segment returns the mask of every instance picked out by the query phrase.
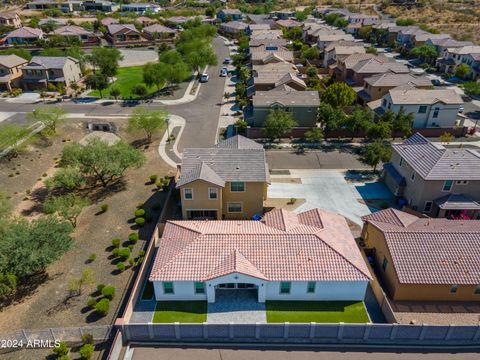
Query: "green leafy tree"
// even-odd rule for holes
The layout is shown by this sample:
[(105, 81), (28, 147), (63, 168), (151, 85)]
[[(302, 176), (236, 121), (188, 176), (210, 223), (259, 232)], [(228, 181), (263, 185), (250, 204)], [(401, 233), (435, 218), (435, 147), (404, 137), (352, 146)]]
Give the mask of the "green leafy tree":
[(392, 133), (392, 127), (393, 121), (389, 120), (387, 121), (384, 119), (379, 119), (381, 120), (373, 124), (369, 127), (366, 134), (368, 139), (371, 141), (378, 141), (387, 139), (391, 137)]
[(8, 55), (13, 54), (18, 56), (26, 60), (30, 61), (32, 57), (32, 56), (31, 52), (25, 49), (21, 48), (11, 48), (9, 49), (0, 51), (0, 55)]
[(430, 63), (437, 58), (437, 53), (436, 49), (433, 45), (429, 45), (425, 44), (414, 48), (410, 51), (410, 56), (420, 58), (423, 62), (428, 63)]
[(369, 40), (372, 34), (372, 26), (370, 25), (366, 25), (368, 26), (362, 26), (358, 31), (358, 36), (363, 39), (368, 40)]
[(94, 345), (92, 344), (85, 344), (80, 347), (79, 352), (80, 358), (83, 360), (91, 360), (94, 352)]
[(46, 179), (45, 183), (46, 187), (50, 190), (57, 189), (71, 191), (80, 188), (86, 184), (85, 179), (77, 168), (67, 167), (69, 168), (61, 168), (56, 171), (54, 175)]
[(380, 162), (385, 162), (389, 160), (392, 154), (392, 150), (390, 144), (378, 141), (369, 144), (363, 149), (361, 158), (364, 163), (373, 167), (373, 171), (375, 172), (377, 167)]
[(66, 118), (66, 112), (63, 107), (59, 106), (52, 107), (38, 107), (32, 112), (26, 116), (33, 122), (40, 122), (44, 127), (44, 132), (48, 134), (52, 135), (56, 134), (56, 130), (58, 126), (65, 122)]
[(200, 72), (200, 69), (208, 65), (217, 65), (217, 58), (215, 53), (213, 49), (209, 46), (207, 47), (205, 46), (193, 51), (186, 54), (186, 61), (194, 71)]
[(12, 274), (19, 278), (23, 278), (44, 271), (48, 265), (60, 258), (64, 253), (70, 249), (73, 244), (73, 240), (70, 235), (73, 229), (70, 223), (48, 216), (28, 221), (24, 219), (16, 219), (9, 224), (0, 238), (0, 273), (5, 274)]
[(78, 217), (81, 213), (82, 209), (90, 204), (90, 200), (88, 198), (76, 196), (72, 194), (67, 195), (52, 197), (48, 198), (44, 203), (44, 209), (45, 213), (50, 214), (56, 214), (62, 218), (70, 222), (74, 228), (76, 226)]
[(471, 81), (463, 84), (463, 87), (466, 94), (476, 96), (480, 96), (480, 83), (475, 81)]
[(29, 135), (30, 131), (28, 127), (15, 124), (7, 124), (0, 126), (0, 151), (4, 151), (10, 148), (10, 155), (14, 157), (17, 156), (22, 146), (25, 146), (25, 142), (22, 142)]
[(414, 117), (413, 113), (406, 113), (405, 109), (402, 106), (398, 112), (397, 112), (393, 118), (392, 124), (392, 128), (393, 132), (397, 132), (402, 134), (404, 136), (402, 137), (407, 137), (411, 134)]
[(324, 137), (323, 132), (321, 128), (316, 127), (309, 130), (305, 133), (305, 139), (309, 142), (314, 143), (318, 143), (322, 141)]
[(340, 125), (344, 122), (345, 116), (344, 112), (340, 108), (334, 107), (327, 103), (321, 103), (318, 110), (318, 118), (324, 132), (325, 138), (329, 137), (335, 130), (339, 129)]
[(318, 69), (314, 66), (310, 66), (309, 68), (308, 66), (307, 72), (307, 76), (310, 77), (316, 77), (318, 74)]
[(448, 144), (450, 144), (453, 140), (453, 135), (451, 133), (445, 132), (440, 136), (440, 139), (441, 143)]
[(235, 127), (237, 133), (244, 134), (248, 126), (248, 123), (243, 119), (239, 119), (234, 123), (234, 127)]
[(146, 96), (148, 94), (148, 90), (145, 84), (139, 83), (140, 84), (136, 84), (131, 90), (131, 93), (141, 98)]
[(143, 68), (143, 77), (144, 83), (148, 86), (156, 86), (159, 91), (164, 85), (166, 81), (163, 70), (162, 69), (162, 65), (158, 63), (147, 63)]
[(371, 126), (373, 122), (373, 118), (372, 113), (370, 110), (359, 107), (356, 107), (352, 114), (344, 118), (343, 125), (345, 128), (349, 130), (352, 135), (352, 140), (356, 133), (361, 132), (365, 132)]
[(293, 127), (297, 125), (293, 118), (292, 113), (281, 109), (272, 109), (268, 115), (265, 122), (264, 132), (265, 136), (269, 138), (272, 141), (279, 139), (289, 132)]
[(298, 11), (296, 12), (295, 13), (295, 17), (298, 21), (302, 22), (306, 20), (308, 16), (308, 12), (304, 11)]
[(455, 75), (456, 76), (462, 79), (466, 79), (470, 72), (470, 67), (468, 64), (462, 63), (464, 64), (461, 64), (456, 68)]
[(15, 290), (17, 285), (17, 279), (15, 275), (8, 273), (0, 273), (0, 297), (8, 294)]
[(140, 108), (135, 108), (129, 120), (128, 125), (128, 132), (144, 131), (148, 143), (152, 143), (152, 137), (155, 132), (159, 131), (165, 127), (167, 118), (168, 118), (169, 114), (168, 112), (163, 110), (157, 111), (150, 111), (142, 107), (138, 107)]
[(114, 97), (115, 100), (118, 100), (118, 98), (121, 94), (121, 92), (119, 88), (117, 87), (112, 87), (110, 90), (110, 95)]
[(86, 77), (85, 82), (86, 86), (91, 89), (93, 89), (99, 91), (100, 97), (103, 98), (103, 96), (102, 91), (108, 88), (109, 82), (107, 76), (103, 74), (91, 74)]
[(83, 146), (76, 144), (70, 144), (64, 147), (60, 164), (64, 167), (71, 167), (78, 168), (81, 173), (86, 177), (91, 178), (95, 184), (99, 182), (106, 187), (115, 180), (122, 177), (127, 169), (132, 168), (137, 168), (143, 165), (145, 158), (143, 154), (123, 141), (120, 141), (111, 146), (105, 142), (99, 139), (92, 139), (87, 145)]
[(377, 55), (378, 54), (378, 50), (373, 46), (370, 46), (366, 49), (366, 53)]
[(320, 50), (315, 46), (310, 47), (302, 52), (303, 57), (309, 60), (314, 60), (319, 58), (320, 54)]
[(123, 57), (119, 50), (115, 48), (99, 47), (94, 47), (89, 58), (90, 63), (93, 65), (94, 69), (99, 69), (101, 73), (107, 77), (112, 77), (116, 75), (118, 71), (119, 63), (123, 58)]
[(286, 38), (293, 41), (293, 40), (297, 40), (301, 39), (303, 30), (302, 29), (301, 27), (297, 26), (286, 29), (282, 32), (284, 32), (285, 39)]
[(357, 95), (352, 87), (342, 82), (336, 82), (327, 87), (327, 88), (323, 93), (321, 97), (322, 101), (329, 104), (334, 107), (343, 107), (351, 105), (356, 101)]
[(65, 342), (63, 342), (63, 341), (59, 343), (58, 346), (54, 347), (53, 352), (56, 356), (57, 359), (59, 359), (63, 357), (68, 357), (69, 353), (69, 351), (68, 347)]

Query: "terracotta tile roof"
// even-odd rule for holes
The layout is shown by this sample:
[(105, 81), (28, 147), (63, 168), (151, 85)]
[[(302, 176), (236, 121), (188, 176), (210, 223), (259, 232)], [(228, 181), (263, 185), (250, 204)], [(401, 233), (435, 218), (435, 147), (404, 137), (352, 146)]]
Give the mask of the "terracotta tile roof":
[(134, 24), (122, 24), (112, 23), (107, 26), (108, 30), (109, 33), (113, 35), (123, 31), (126, 32), (134, 32), (138, 33), (138, 31), (135, 26)]
[[(418, 218), (409, 224), (399, 225), (397, 217), (399, 212), (394, 213), (390, 209), (381, 211), (373, 216), (364, 217), (364, 220), (376, 227), (383, 232), (388, 249), (392, 258), (394, 268), (400, 283), (417, 284), (433, 284), (460, 285), (464, 284), (475, 285), (480, 284), (480, 220), (457, 220)], [(411, 219), (412, 215), (406, 215)]]
[(318, 209), (311, 210), (297, 215), (282, 209), (277, 209), (266, 214), (264, 221), (167, 221), (150, 276), (150, 281), (204, 281), (236, 272), (271, 281), (369, 281), (371, 276), (345, 220), (342, 216)]
[(269, 47), (268, 45), (259, 46), (250, 48), (250, 51), (252, 60), (261, 60), (265, 62), (268, 61), (271, 56), (276, 56), (279, 60), (284, 61), (293, 61), (293, 52), (282, 46), (275, 46)]
[(392, 147), (423, 179), (430, 180), (480, 180), (480, 153), (474, 149), (458, 148), (446, 148), (440, 145), (431, 143), (424, 137), (421, 134), (417, 133), (400, 144), (393, 144)]

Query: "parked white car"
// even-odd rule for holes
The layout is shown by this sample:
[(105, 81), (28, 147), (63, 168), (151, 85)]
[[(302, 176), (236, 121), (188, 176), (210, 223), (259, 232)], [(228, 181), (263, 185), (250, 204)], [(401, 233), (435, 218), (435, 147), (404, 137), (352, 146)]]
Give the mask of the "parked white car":
[(203, 73), (200, 78), (200, 82), (204, 83), (208, 82), (209, 78), (209, 75), (205, 73)]
[(220, 77), (224, 77), (228, 76), (228, 71), (226, 67), (225, 67), (221, 69), (220, 72)]

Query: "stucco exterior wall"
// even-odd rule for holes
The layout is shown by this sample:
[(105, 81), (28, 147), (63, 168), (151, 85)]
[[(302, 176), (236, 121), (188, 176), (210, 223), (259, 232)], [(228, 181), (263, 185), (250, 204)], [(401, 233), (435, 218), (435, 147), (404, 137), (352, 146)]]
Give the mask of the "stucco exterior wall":
[[(264, 189), (266, 184), (262, 182), (247, 182), (245, 185), (245, 192), (230, 192), (230, 183), (226, 183), (223, 191), (222, 202), (223, 214), (225, 219), (251, 219), (252, 216), (256, 214), (263, 214)], [(241, 202), (244, 210), (240, 213), (228, 213), (228, 202)]]
[(310, 300), (314, 301), (327, 300), (335, 301), (342, 300), (354, 300), (363, 301), (368, 283), (367, 281), (317, 281), (315, 287), (315, 293), (308, 293), (307, 291), (308, 281), (295, 281), (291, 283), (291, 289), (290, 294), (280, 294), (280, 282), (271, 282), (267, 283), (266, 300), (301, 300), (305, 301)]
[[(180, 191), (182, 207), (182, 215), (183, 219), (187, 219), (187, 210), (216, 210), (218, 215), (217, 219), (221, 219), (221, 215), (223, 211), (222, 206), (222, 188), (209, 183), (202, 180), (197, 180), (190, 183), (180, 187)], [(208, 188), (217, 188), (218, 200), (210, 200), (208, 197)], [(184, 193), (184, 188), (189, 188), (193, 189), (193, 200), (185, 200)]]
[(176, 300), (180, 301), (182, 300), (201, 301), (207, 299), (206, 290), (204, 294), (195, 294), (194, 283), (193, 281), (175, 281), (173, 286), (174, 286), (174, 294), (164, 294), (162, 282), (158, 281), (154, 281), (153, 283), (155, 295), (155, 299), (158, 301), (163, 301)]

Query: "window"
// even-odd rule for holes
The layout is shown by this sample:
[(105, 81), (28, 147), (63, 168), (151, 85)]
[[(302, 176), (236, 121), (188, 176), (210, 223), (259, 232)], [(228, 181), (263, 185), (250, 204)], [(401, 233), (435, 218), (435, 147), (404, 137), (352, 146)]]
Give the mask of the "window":
[(400, 158), (399, 166), (402, 166), (403, 162), (403, 158)]
[(442, 191), (446, 192), (451, 190), (452, 189), (453, 181), (451, 180), (446, 180), (443, 185), (443, 187)]
[(432, 201), (427, 201), (425, 202), (424, 211), (426, 213), (430, 213), (430, 212), (432, 208)]
[(383, 99), (382, 102), (382, 106), (385, 107), (387, 103), (386, 99)]
[(194, 285), (195, 290), (195, 294), (204, 294), (205, 292), (205, 287), (203, 282), (195, 282)]
[(385, 272), (388, 265), (388, 261), (386, 257), (384, 257), (382, 264), (382, 268)]
[(240, 213), (243, 211), (242, 207), (242, 203), (240, 202), (229, 202), (228, 205), (228, 212), (231, 213)]
[(290, 294), (291, 284), (290, 282), (281, 282), (280, 285), (280, 294)]
[(457, 291), (459, 287), (459, 285), (452, 285), (450, 291), (450, 293), (457, 293)]
[(414, 181), (415, 179), (415, 172), (412, 172), (411, 176), (411, 180)]
[(185, 188), (184, 191), (184, 200), (193, 200), (193, 189), (189, 188)]
[(307, 287), (307, 293), (315, 293), (316, 282), (308, 282)]
[(439, 108), (435, 108), (434, 111), (432, 118), (433, 116), (433, 118), (437, 118), (439, 113)]
[(480, 284), (476, 286), (474, 292), (474, 294), (480, 294)]
[(427, 106), (423, 105), (419, 107), (418, 113), (426, 113), (427, 109)]
[(174, 291), (173, 282), (163, 282), (163, 290), (164, 294), (174, 294)]
[(218, 198), (218, 189), (216, 188), (208, 188), (208, 196), (209, 200), (217, 200)]
[(457, 185), (467, 185), (468, 183), (468, 181), (466, 180), (458, 180), (454, 183)]
[(244, 192), (245, 190), (245, 183), (243, 182), (231, 182), (230, 187), (230, 191), (233, 192)]

